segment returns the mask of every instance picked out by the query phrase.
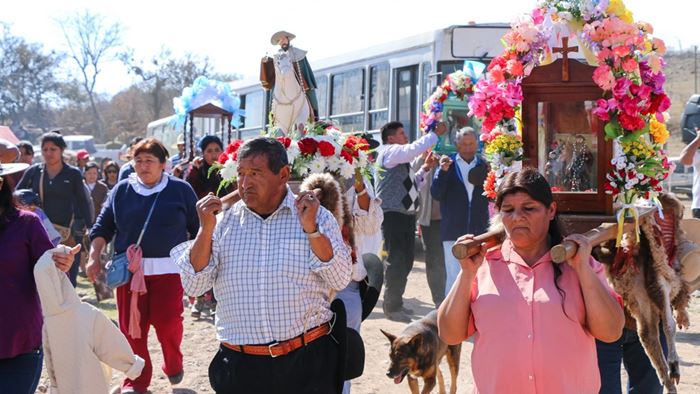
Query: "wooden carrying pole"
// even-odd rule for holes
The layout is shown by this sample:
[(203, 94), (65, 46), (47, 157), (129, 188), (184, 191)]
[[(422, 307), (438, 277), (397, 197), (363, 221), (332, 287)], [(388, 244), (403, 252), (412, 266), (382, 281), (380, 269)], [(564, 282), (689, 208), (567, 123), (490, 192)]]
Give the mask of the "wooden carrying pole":
[[(479, 253), (482, 247), (491, 248), (501, 243), (505, 236), (505, 231), (502, 229), (497, 229), (480, 235), (468, 241), (456, 241), (452, 248), (452, 253), (456, 259), (462, 259), (471, 257)], [(616, 238), (618, 229), (616, 223), (604, 223), (599, 226), (583, 234), (587, 238), (594, 247), (608, 240)], [(562, 263), (571, 258), (577, 253), (578, 245), (572, 241), (563, 241), (562, 243), (553, 247), (550, 251), (553, 263)], [(634, 225), (629, 223), (625, 223), (625, 227)]]
[[(599, 226), (583, 234), (590, 242), (593, 247), (594, 247), (606, 241), (616, 238), (618, 231), (618, 227), (617, 223), (604, 223)], [(552, 261), (556, 263), (562, 263), (572, 258), (577, 253), (578, 245), (572, 241), (565, 240), (560, 244), (553, 247), (550, 251)], [(629, 226), (634, 226), (630, 223), (624, 223), (625, 229), (627, 231)]]
[(458, 241), (454, 243), (451, 250), (454, 257), (460, 259), (471, 257), (479, 253), (483, 246), (488, 249), (501, 243), (505, 236), (505, 231), (501, 226), (501, 228), (479, 235), (468, 241)]

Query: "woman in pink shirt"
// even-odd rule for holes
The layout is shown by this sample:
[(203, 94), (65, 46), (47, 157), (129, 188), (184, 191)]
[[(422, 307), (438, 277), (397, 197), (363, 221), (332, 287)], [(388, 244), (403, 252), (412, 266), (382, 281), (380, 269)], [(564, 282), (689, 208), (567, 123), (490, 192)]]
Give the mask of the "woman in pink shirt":
[(601, 265), (590, 256), (591, 246), (587, 239), (577, 234), (566, 237), (579, 245), (577, 254), (566, 263), (558, 265), (552, 262), (549, 249), (563, 240), (550, 187), (545, 178), (534, 169), (526, 168), (519, 172), (508, 175), (498, 190), (496, 206), (506, 231), (506, 238), (501, 246), (460, 261), (461, 271), (449, 294), (439, 308), (438, 321), (440, 337), (449, 344), (457, 344), (475, 334), (471, 363), (476, 393), (599, 393), (600, 380), (596, 354), (595, 339), (611, 343), (620, 337), (624, 323), (624, 315), (617, 296), (608, 284)]

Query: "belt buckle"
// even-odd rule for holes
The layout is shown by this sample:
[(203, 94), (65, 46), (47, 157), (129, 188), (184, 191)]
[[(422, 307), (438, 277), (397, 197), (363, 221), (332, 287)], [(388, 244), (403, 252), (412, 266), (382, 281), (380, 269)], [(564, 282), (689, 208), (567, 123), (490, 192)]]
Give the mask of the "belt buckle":
[(274, 355), (273, 352), (273, 347), (279, 345), (279, 342), (276, 341), (268, 345), (268, 349), (271, 357), (274, 358), (278, 357), (280, 355)]

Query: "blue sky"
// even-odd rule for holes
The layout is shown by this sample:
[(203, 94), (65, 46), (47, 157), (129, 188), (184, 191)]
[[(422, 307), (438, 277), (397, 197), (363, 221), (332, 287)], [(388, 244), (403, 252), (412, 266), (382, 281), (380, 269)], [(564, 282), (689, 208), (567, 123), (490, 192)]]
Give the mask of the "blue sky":
[[(535, 0), (440, 1), (334, 0), (319, 1), (297, 0), (293, 2), (276, 0), (254, 1), (181, 1), (118, 0), (53, 0), (4, 3), (0, 12), (0, 21), (10, 23), (13, 33), (43, 44), (49, 49), (66, 50), (61, 31), (54, 19), (85, 9), (100, 13), (112, 20), (121, 22), (125, 28), (124, 43), (133, 48), (137, 57), (148, 57), (159, 52), (163, 44), (179, 55), (189, 52), (210, 57), (217, 71), (257, 76), (260, 57), (277, 50), (269, 44), (269, 36), (275, 31), (285, 29), (297, 35), (294, 45), (309, 51), (308, 58), (313, 61), (428, 31), (470, 22), (508, 22), (520, 13), (528, 11), (535, 6)], [(634, 12), (635, 19), (651, 22), (655, 28), (655, 35), (665, 40), (668, 46), (688, 48), (700, 42), (696, 26), (700, 13), (700, 3), (693, 0), (626, 0), (625, 4)], [(123, 65), (115, 62), (105, 67), (97, 90), (113, 94), (132, 82)]]

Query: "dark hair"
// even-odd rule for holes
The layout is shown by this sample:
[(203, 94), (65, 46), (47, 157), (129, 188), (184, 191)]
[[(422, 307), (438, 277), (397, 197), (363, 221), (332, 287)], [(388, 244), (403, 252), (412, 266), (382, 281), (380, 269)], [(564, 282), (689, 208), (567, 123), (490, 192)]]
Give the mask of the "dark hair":
[(86, 172), (91, 169), (93, 169), (93, 168), (97, 170), (99, 176), (99, 166), (96, 162), (92, 161), (90, 162), (89, 162), (85, 165), (84, 172)]
[(16, 146), (21, 149), (25, 149), (23, 150), (28, 154), (34, 154), (34, 150), (33, 146), (29, 141), (23, 140), (16, 145)]
[(2, 213), (0, 213), (0, 232), (4, 231), (10, 220), (16, 216), (18, 212), (13, 194), (13, 188), (7, 176), (2, 176), (2, 185), (0, 188), (0, 208), (2, 209)]
[(387, 141), (390, 136), (395, 134), (399, 128), (403, 128), (404, 126), (401, 122), (397, 121), (392, 121), (387, 123), (381, 127), (381, 133), (382, 143), (387, 143)]
[(156, 156), (161, 163), (164, 163), (169, 156), (169, 154), (167, 150), (163, 144), (155, 138), (149, 137), (138, 142), (133, 148), (133, 156), (135, 157), (142, 153), (147, 153)]
[(200, 140), (199, 145), (199, 149), (203, 152), (210, 144), (215, 143), (223, 150), (223, 144), (221, 140), (218, 136), (212, 135), (206, 135)]
[(40, 144), (42, 149), (46, 142), (50, 142), (62, 149), (66, 149), (67, 145), (62, 135), (52, 131), (53, 132), (44, 133), (40, 138)]
[[(521, 192), (528, 194), (531, 198), (541, 203), (547, 207), (551, 205), (554, 200), (550, 185), (544, 177), (536, 169), (529, 167), (525, 167), (521, 171), (508, 174), (498, 188), (495, 204), (500, 211), (503, 200), (506, 196)], [(557, 214), (550, 222), (549, 229), (550, 241), (553, 245), (561, 243), (563, 239), (561, 227)]]
[[(528, 194), (531, 198), (541, 203), (546, 207), (550, 207), (554, 199), (551, 191), (551, 187), (543, 175), (539, 173), (536, 169), (529, 167), (525, 167), (521, 171), (508, 174), (498, 188), (495, 204), (500, 211), (503, 200), (506, 196), (521, 192)], [(561, 222), (557, 213), (550, 222), (548, 229), (549, 238), (551, 246), (561, 243), (563, 239)], [(554, 272), (554, 284), (562, 298), (562, 310), (567, 317), (569, 317), (564, 308), (564, 303), (566, 296), (565, 291), (558, 285), (558, 280), (562, 274), (561, 269), (558, 264), (552, 264)]]
[(116, 162), (109, 160), (111, 161), (106, 162), (102, 169), (103, 175), (103, 177), (106, 181), (108, 177), (107, 173), (110, 168), (113, 168), (118, 175), (120, 168), (120, 167)]
[(142, 137), (133, 137), (129, 144), (129, 147), (133, 147), (134, 146), (140, 142), (145, 138)]
[(288, 160), (287, 153), (283, 145), (277, 139), (268, 137), (258, 137), (247, 141), (240, 147), (237, 153), (239, 162), (243, 159), (249, 157), (254, 157), (259, 155), (266, 156), (268, 167), (274, 174), (278, 174), (283, 167), (289, 165)]

